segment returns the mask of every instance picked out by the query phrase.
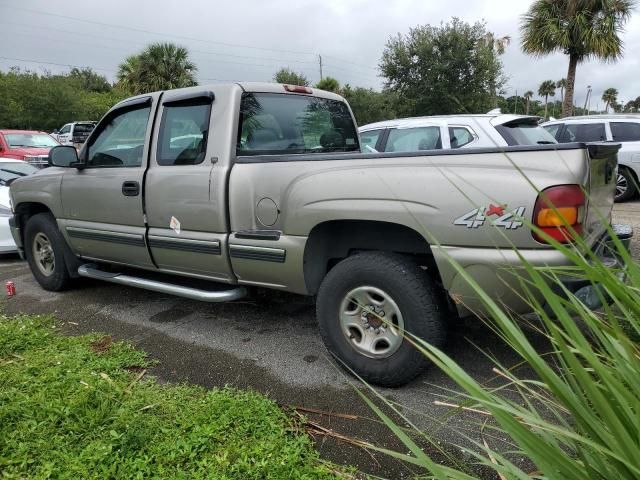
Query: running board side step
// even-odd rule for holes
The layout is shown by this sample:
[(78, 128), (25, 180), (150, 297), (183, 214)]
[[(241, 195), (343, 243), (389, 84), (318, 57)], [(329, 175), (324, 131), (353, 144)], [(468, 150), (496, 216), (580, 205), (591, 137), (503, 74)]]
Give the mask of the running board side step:
[(243, 287), (238, 287), (227, 290), (215, 291), (204, 290), (188, 287), (117, 273), (108, 272), (98, 269), (97, 265), (89, 264), (84, 264), (78, 268), (78, 274), (83, 277), (101, 280), (117, 284), (136, 287), (161, 293), (169, 294), (195, 300), (214, 303), (234, 301), (243, 298), (247, 295), (247, 290)]

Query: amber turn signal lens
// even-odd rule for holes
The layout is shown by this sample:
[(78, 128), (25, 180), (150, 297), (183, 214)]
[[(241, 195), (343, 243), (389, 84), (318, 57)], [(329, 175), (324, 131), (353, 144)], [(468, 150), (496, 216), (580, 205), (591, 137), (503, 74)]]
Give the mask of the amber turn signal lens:
[(541, 227), (559, 227), (569, 225), (573, 225), (577, 223), (578, 213), (578, 209), (575, 207), (560, 207), (555, 209), (543, 208), (538, 212), (537, 225)]

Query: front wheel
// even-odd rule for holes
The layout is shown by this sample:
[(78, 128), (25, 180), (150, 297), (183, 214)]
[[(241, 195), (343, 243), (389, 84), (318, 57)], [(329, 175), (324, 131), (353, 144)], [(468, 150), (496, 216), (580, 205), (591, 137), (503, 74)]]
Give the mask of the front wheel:
[(52, 215), (47, 213), (40, 213), (28, 219), (25, 230), (25, 254), (31, 270), (36, 280), (45, 290), (58, 291), (66, 289), (70, 282), (70, 278), (65, 261), (64, 252), (65, 242)]
[(425, 356), (417, 350), (405, 336), (407, 332), (436, 346), (442, 346), (445, 338), (445, 311), (442, 292), (437, 289), (433, 281), (419, 265), (402, 255), (382, 252), (367, 252), (347, 258), (334, 267), (326, 276), (319, 290), (317, 300), (317, 316), (322, 337), (329, 351), (346, 367), (368, 382), (387, 387), (400, 386), (415, 378), (429, 363)]

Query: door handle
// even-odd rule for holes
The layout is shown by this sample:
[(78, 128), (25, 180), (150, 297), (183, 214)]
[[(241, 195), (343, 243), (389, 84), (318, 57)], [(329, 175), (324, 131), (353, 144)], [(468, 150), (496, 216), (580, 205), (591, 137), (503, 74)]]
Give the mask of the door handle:
[(140, 186), (138, 182), (136, 181), (125, 181), (122, 185), (122, 191), (123, 195), (128, 196), (138, 196), (140, 192)]

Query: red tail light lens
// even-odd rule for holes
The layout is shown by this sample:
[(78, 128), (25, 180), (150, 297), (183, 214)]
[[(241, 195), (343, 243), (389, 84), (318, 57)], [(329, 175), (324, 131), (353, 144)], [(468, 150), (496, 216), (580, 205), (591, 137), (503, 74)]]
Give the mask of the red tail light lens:
[(310, 90), (312, 89), (304, 86), (290, 85), (285, 84), (286, 85), (283, 85), (284, 89), (288, 92), (295, 93), (301, 93), (310, 94), (314, 93)]
[[(561, 243), (569, 243), (575, 235), (582, 235), (582, 224), (586, 200), (582, 188), (578, 185), (561, 185), (548, 188), (541, 192), (536, 201), (533, 216), (533, 224), (552, 238)], [(534, 231), (533, 235), (536, 240), (543, 243), (548, 242)]]

